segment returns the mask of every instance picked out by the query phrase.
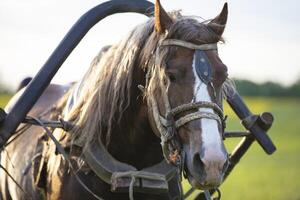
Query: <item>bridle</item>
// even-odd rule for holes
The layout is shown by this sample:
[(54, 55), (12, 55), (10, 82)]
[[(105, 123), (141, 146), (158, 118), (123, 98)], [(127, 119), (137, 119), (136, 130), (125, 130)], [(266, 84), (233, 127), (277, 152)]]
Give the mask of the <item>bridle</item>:
[[(161, 86), (162, 92), (161, 92), (163, 104), (165, 109), (165, 115), (161, 116), (156, 98), (152, 95), (148, 95), (148, 102), (150, 106), (149, 113), (153, 118), (161, 139), (161, 143), (163, 155), (167, 162), (174, 164), (182, 170), (184, 163), (184, 155), (178, 135), (177, 130), (189, 122), (199, 119), (204, 118), (215, 120), (221, 125), (224, 131), (225, 125), (225, 120), (222, 108), (216, 103), (204, 101), (193, 102), (185, 104), (172, 108), (165, 87), (162, 83)], [(200, 79), (207, 85), (212, 85), (212, 69), (208, 59), (203, 51), (212, 50), (217, 50), (217, 43), (198, 45), (181, 40), (171, 39), (164, 39), (158, 46), (156, 50), (155, 67), (159, 67), (159, 55), (161, 47), (170, 46), (178, 46), (190, 49), (195, 50), (195, 63), (197, 66), (197, 73)], [(213, 109), (214, 113), (200, 111), (199, 108), (208, 108)], [(177, 115), (190, 110), (189, 114), (182, 115), (175, 121)], [(148, 70), (147, 77), (152, 76)], [(196, 108), (198, 111), (194, 111)]]

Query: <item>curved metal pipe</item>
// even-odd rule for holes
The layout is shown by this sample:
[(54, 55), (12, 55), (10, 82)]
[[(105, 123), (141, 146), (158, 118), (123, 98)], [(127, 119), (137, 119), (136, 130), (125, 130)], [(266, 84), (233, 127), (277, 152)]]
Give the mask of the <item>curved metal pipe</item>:
[[(58, 70), (73, 50), (90, 29), (98, 22), (106, 17), (116, 13), (133, 12), (143, 14), (147, 16), (152, 16), (154, 8), (154, 4), (145, 0), (111, 0), (93, 8), (82, 16), (73, 26), (55, 50), (35, 77), (28, 86), (20, 98), (7, 115), (0, 129), (0, 149), (6, 142), (13, 133), (19, 124), (24, 121), (27, 114), (47, 87)], [(93, 170), (101, 179), (110, 184), (112, 184), (112, 177), (115, 173), (126, 172), (132, 173), (137, 171), (137, 169), (130, 165), (118, 161), (110, 155), (102, 145), (91, 145), (84, 153), (86, 159)], [(135, 185), (137, 192), (151, 192), (155, 191), (159, 193), (168, 192), (168, 181), (177, 174), (177, 168), (167, 163), (163, 160), (161, 163), (140, 171), (138, 172), (155, 176), (159, 175), (162, 179), (156, 180), (141, 178), (140, 182)], [(126, 177), (113, 178), (113, 187), (115, 191), (126, 191), (132, 181)]]
[(147, 16), (151, 16), (154, 9), (154, 4), (145, 0), (111, 0), (93, 8), (83, 15), (73, 26), (63, 39), (31, 82), (8, 114), (0, 128), (0, 150), (5, 144), (11, 135), (12, 135), (20, 123), (24, 120), (26, 116), (46, 88), (50, 83), (56, 73), (63, 63), (86, 34), (94, 25), (106, 17), (118, 13), (133, 12), (143, 14)]

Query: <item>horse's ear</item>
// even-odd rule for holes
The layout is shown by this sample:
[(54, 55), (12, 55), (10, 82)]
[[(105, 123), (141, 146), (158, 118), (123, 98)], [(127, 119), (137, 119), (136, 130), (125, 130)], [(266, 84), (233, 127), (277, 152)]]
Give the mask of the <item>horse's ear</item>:
[(172, 19), (171, 18), (163, 8), (160, 3), (160, 0), (156, 0), (155, 5), (155, 30), (159, 33), (163, 33), (170, 27), (172, 23)]
[(226, 24), (228, 16), (228, 5), (229, 4), (225, 3), (222, 10), (220, 14), (208, 23), (208, 27), (210, 27), (214, 33), (215, 33), (221, 37), (224, 31)]

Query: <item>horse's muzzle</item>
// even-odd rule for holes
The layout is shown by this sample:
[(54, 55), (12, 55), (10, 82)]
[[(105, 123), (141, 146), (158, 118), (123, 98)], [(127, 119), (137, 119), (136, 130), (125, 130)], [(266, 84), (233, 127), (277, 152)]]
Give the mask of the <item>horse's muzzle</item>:
[(200, 189), (211, 189), (216, 188), (222, 183), (224, 174), (227, 169), (228, 165), (228, 155), (226, 151), (222, 152), (210, 151), (206, 151), (206, 152), (201, 154), (196, 152), (192, 158), (191, 166), (189, 167), (188, 178), (193, 187)]

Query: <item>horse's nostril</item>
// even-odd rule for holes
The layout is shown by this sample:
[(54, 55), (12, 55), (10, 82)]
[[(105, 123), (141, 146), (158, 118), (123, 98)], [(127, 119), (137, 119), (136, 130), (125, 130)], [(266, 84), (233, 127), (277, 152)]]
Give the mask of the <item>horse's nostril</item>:
[(194, 170), (202, 172), (201, 173), (201, 175), (204, 171), (204, 169), (205, 165), (202, 160), (199, 154), (200, 153), (196, 153), (193, 158), (193, 164)]

